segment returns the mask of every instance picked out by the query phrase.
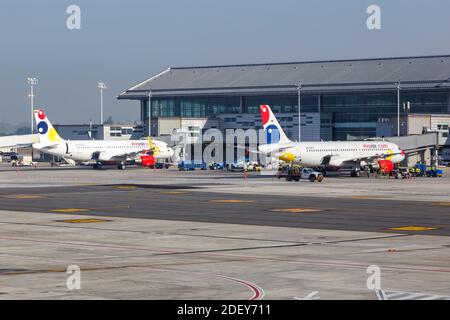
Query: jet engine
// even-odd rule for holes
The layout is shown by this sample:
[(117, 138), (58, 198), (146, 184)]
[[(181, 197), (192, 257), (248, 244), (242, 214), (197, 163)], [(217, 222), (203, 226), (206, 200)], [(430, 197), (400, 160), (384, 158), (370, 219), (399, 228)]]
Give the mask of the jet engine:
[(374, 170), (378, 170), (382, 173), (386, 174), (390, 174), (393, 170), (394, 168), (394, 164), (392, 161), (388, 160), (377, 160), (372, 167)]
[(151, 167), (155, 166), (155, 159), (153, 155), (151, 155), (145, 154), (140, 156), (141, 161), (141, 165), (144, 167)]

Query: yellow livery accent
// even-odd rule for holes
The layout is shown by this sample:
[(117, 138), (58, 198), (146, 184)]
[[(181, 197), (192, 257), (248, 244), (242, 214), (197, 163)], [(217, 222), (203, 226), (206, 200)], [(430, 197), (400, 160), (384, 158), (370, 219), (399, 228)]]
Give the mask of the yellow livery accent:
[(53, 142), (60, 142), (61, 140), (60, 136), (59, 135), (56, 130), (52, 127), (49, 129), (48, 136), (50, 141)]
[[(387, 159), (385, 160), (389, 160), (392, 161), (393, 157), (394, 156), (390, 156), (385, 158)], [(389, 150), (388, 149), (387, 154), (393, 154), (393, 150)]]
[(289, 152), (286, 152), (282, 154), (279, 157), (280, 160), (287, 162), (294, 162), (295, 158), (295, 155)]

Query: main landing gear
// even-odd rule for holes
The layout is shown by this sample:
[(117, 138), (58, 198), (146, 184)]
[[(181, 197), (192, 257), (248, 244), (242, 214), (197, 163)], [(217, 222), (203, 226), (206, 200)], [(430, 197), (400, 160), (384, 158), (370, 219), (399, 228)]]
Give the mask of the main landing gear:
[[(103, 168), (103, 164), (100, 162), (98, 162), (94, 164), (93, 167), (94, 170), (101, 170)], [(125, 170), (126, 168), (126, 164), (125, 162), (121, 162), (117, 164), (117, 169), (120, 170)]]
[(102, 163), (99, 162), (95, 164), (94, 163), (93, 168), (95, 170), (101, 170), (102, 168)]
[(361, 171), (360, 169), (356, 168), (352, 170), (351, 173), (351, 177), (360, 177)]

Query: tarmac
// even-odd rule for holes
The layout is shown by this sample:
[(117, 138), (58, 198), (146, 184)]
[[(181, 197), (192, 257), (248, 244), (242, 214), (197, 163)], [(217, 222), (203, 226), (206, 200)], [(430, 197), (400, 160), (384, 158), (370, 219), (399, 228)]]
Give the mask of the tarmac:
[[(450, 180), (447, 174), (442, 178), (418, 178), (407, 180), (328, 177), (322, 183), (290, 182), (254, 173), (249, 174), (214, 171), (179, 172), (175, 170), (152, 170), (132, 168), (125, 171), (109, 169), (98, 171), (85, 168), (51, 168), (40, 164), (38, 168), (23, 168), (17, 171), (5, 165), (0, 165), (0, 299), (304, 299), (378, 299), (377, 292), (367, 287), (368, 266), (379, 266), (381, 273), (381, 287), (387, 299), (450, 299)], [(67, 267), (76, 265), (81, 269), (81, 290), (71, 290), (67, 286)]]

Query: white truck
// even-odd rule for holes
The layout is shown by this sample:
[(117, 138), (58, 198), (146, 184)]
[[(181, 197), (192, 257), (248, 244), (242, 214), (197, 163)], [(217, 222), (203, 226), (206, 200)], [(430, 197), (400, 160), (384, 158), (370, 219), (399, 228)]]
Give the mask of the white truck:
[(36, 163), (32, 161), (32, 157), (30, 156), (17, 156), (16, 159), (12, 160), (11, 163), (13, 167), (17, 167), (34, 166), (35, 164)]
[(324, 178), (323, 173), (316, 171), (310, 168), (302, 168), (301, 173), (301, 179), (307, 179), (311, 181), (312, 182), (319, 181), (317, 182), (322, 182)]
[(307, 179), (311, 182), (322, 182), (324, 178), (323, 174), (310, 168), (301, 168), (297, 166), (295, 166), (289, 165), (291, 166), (284, 167), (280, 170), (278, 171), (277, 175), (278, 179), (282, 178), (283, 177), (288, 181), (298, 181), (301, 179)]

